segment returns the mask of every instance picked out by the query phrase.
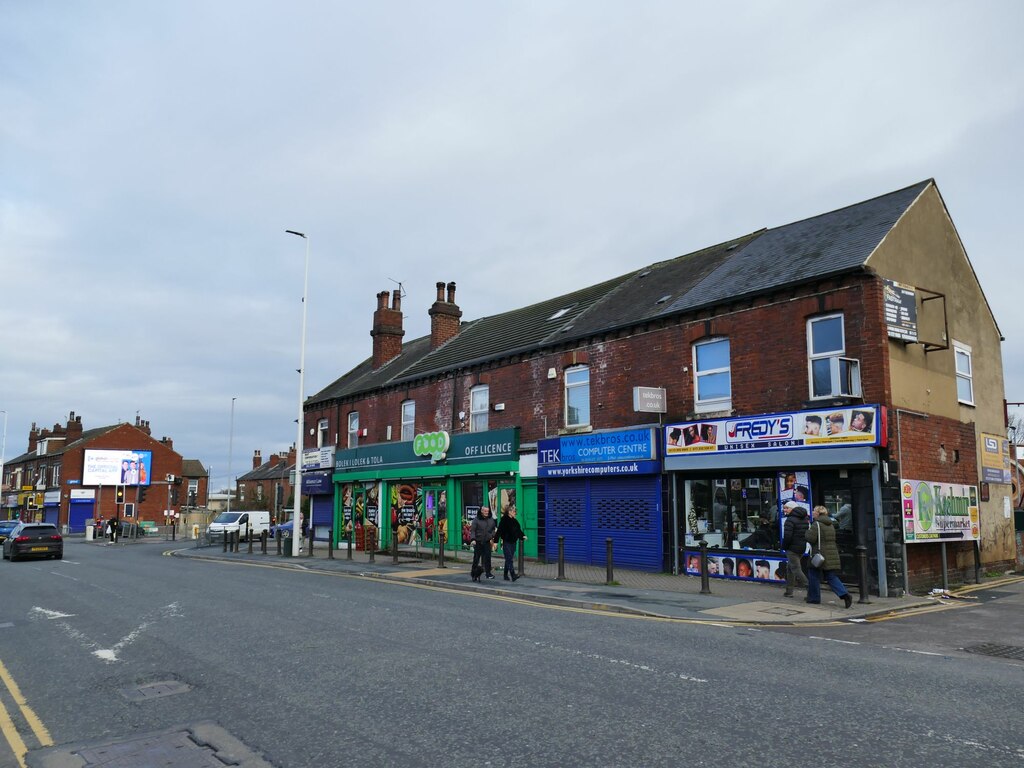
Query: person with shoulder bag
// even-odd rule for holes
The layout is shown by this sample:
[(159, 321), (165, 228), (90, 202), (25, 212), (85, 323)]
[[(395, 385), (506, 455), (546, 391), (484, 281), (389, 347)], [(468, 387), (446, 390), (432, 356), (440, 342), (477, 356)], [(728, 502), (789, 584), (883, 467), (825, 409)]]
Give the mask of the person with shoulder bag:
[(516, 581), (521, 577), (515, 572), (514, 560), (516, 549), (520, 541), (525, 541), (526, 537), (516, 517), (516, 507), (511, 504), (506, 507), (497, 528), (497, 538), (501, 540), (504, 557), (504, 580)]
[(833, 592), (844, 601), (845, 608), (849, 609), (852, 604), (852, 599), (838, 575), (841, 565), (840, 558), (836, 542), (835, 530), (827, 509), (823, 506), (815, 506), (812, 511), (813, 521), (807, 531), (807, 541), (811, 546), (811, 559), (808, 571), (808, 593), (806, 602), (819, 605), (821, 601), (820, 584), (824, 576)]

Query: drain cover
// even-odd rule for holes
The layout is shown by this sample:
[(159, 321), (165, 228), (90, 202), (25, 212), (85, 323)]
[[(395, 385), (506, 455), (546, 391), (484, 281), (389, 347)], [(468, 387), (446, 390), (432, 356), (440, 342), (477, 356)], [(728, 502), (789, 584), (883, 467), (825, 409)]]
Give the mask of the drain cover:
[(144, 701), (182, 693), (188, 692), (192, 688), (188, 684), (177, 681), (160, 681), (132, 687), (120, 690), (121, 694), (130, 701)]
[(961, 649), (967, 652), (996, 657), (1024, 661), (1024, 647), (1016, 646), (993, 644), (980, 644)]

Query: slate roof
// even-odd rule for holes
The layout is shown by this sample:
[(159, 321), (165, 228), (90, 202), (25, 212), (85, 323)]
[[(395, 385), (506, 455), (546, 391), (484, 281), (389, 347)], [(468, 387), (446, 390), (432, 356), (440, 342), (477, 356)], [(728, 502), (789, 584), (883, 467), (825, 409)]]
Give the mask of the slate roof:
[(371, 357), (306, 401), (311, 404), (348, 397), (509, 356), (569, 342), (818, 279), (864, 269), (867, 260), (903, 214), (933, 181), (929, 179), (876, 198), (780, 227), (756, 231), (742, 237), (652, 265), (577, 291), (528, 306), (461, 324), (459, 334), (434, 351), (429, 350), (429, 335), (406, 343), (400, 356), (373, 372)]
[(108, 426), (84, 430), (80, 437), (69, 443), (65, 442), (64, 447), (44, 456), (39, 456), (34, 452), (27, 452), (12, 459), (8, 459), (4, 462), (6, 466), (25, 462), (37, 458), (42, 459), (61, 455), (72, 447), (96, 438), (122, 425), (116, 424)]
[(268, 461), (247, 473), (236, 478), (236, 482), (255, 482), (266, 480), (287, 478), (290, 472), (294, 470), (294, 463), (290, 464), (283, 461), (273, 465)]
[(195, 478), (203, 476), (207, 476), (208, 473), (206, 469), (202, 464), (200, 460), (194, 459), (183, 459), (182, 466), (182, 475), (185, 477)]

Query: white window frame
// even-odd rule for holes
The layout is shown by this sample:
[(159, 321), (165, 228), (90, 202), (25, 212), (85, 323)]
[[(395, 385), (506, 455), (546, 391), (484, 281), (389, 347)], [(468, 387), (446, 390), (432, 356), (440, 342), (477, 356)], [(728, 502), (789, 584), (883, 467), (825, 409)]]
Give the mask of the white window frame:
[[(808, 360), (808, 379), (810, 399), (827, 399), (839, 397), (861, 397), (860, 361), (845, 356), (845, 318), (843, 313), (834, 313), (807, 319), (806, 337)], [(839, 349), (815, 353), (813, 341), (813, 325), (817, 323), (838, 318), (840, 322), (841, 336), (841, 344)], [(814, 363), (825, 360), (829, 362), (830, 382), (830, 392), (815, 394)]]
[[(589, 365), (576, 365), (564, 370), (564, 416), (566, 428), (577, 428), (589, 426), (591, 421), (590, 416), (590, 370)], [(575, 394), (577, 390), (585, 390), (587, 402), (585, 420), (570, 422), (570, 395)], [(586, 381), (569, 381), (575, 374), (586, 372)]]
[(60, 487), (61, 466), (60, 464), (54, 464), (51, 469), (51, 487)]
[(489, 397), (489, 385), (479, 385), (472, 388), (470, 392), (470, 432), (483, 432), (489, 430), (489, 410), (490, 406)]
[(348, 414), (347, 421), (347, 446), (349, 449), (358, 447), (359, 439), (359, 415), (357, 411), (353, 411)]
[(401, 441), (412, 441), (415, 436), (415, 400), (406, 400), (401, 405)]
[(329, 420), (326, 418), (320, 418), (317, 423), (317, 448), (322, 448), (324, 445), (326, 437), (329, 431)]
[[(719, 337), (698, 342), (693, 345), (692, 354), (694, 377), (694, 410), (698, 412), (731, 411), (731, 347), (728, 337)], [(726, 345), (727, 350), (728, 364), (724, 367), (701, 370), (698, 363), (698, 352), (701, 347), (723, 343)], [(700, 381), (702, 377), (723, 374), (727, 374), (729, 394), (723, 397), (700, 399)]]
[[(952, 344), (954, 353), (954, 361), (957, 397), (959, 403), (973, 407), (975, 404), (973, 384), (973, 352), (970, 346), (954, 340)], [(965, 383), (968, 391), (966, 399), (961, 393), (961, 383)], [(961, 365), (965, 360), (966, 366)]]

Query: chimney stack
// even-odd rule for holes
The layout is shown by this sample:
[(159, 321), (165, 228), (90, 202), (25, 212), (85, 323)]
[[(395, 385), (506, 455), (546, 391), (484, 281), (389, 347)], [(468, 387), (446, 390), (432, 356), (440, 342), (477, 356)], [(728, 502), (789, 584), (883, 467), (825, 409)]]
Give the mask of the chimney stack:
[(65, 430), (67, 437), (68, 444), (82, 437), (83, 429), (81, 421), (81, 416), (76, 416), (74, 411), (71, 411), (67, 422)]
[(401, 292), (397, 289), (393, 291), (391, 307), (388, 306), (388, 292), (384, 291), (377, 294), (377, 308), (373, 316), (373, 327), (370, 334), (373, 340), (372, 369), (376, 370), (401, 354), (404, 331), (402, 327), (403, 321), (401, 310)]
[(262, 464), (261, 452), (259, 449), (255, 449), (252, 461), (252, 469), (254, 470), (259, 468)]
[(436, 349), (458, 334), (460, 327), (461, 310), (455, 303), (455, 296), (456, 284), (452, 282), (447, 283), (447, 300), (445, 300), (445, 283), (439, 281), (436, 285), (437, 292), (436, 300), (428, 312), (431, 318), (431, 339), (430, 346), (431, 350)]

